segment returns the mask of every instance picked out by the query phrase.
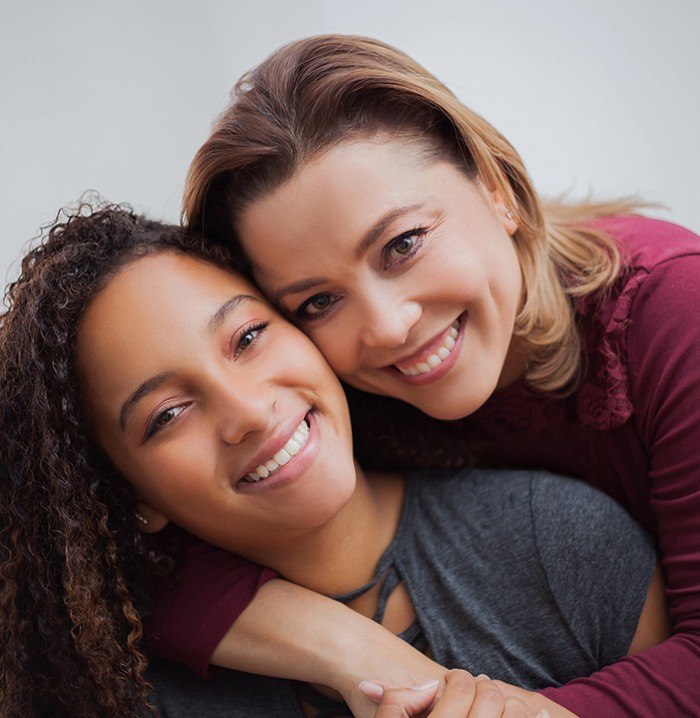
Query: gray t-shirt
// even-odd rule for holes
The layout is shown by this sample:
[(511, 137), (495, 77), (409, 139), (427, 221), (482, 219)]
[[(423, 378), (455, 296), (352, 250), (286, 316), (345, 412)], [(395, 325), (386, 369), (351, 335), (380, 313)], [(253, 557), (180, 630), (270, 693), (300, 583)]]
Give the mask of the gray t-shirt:
[[(614, 501), (583, 483), (541, 472), (468, 470), (459, 472), (422, 472), (407, 476), (404, 504), (397, 534), (376, 569), (387, 590), (402, 581), (414, 605), (417, 629), (423, 635), (434, 659), (447, 667), (460, 667), (530, 689), (561, 685), (578, 676), (587, 675), (625, 656), (633, 638), (654, 568), (655, 554), (650, 539)], [(303, 716), (292, 682), (223, 670), (205, 682), (181, 666), (155, 661), (149, 673), (156, 690), (155, 701), (165, 718), (261, 716), (280, 717)]]

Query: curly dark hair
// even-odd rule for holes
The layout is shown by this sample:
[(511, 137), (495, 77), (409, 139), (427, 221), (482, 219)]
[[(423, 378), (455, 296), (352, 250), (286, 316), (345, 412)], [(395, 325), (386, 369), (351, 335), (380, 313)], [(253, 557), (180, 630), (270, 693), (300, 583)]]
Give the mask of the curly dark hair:
[(228, 264), (222, 249), (206, 249), (179, 228), (147, 220), (125, 206), (108, 205), (91, 199), (61, 213), (21, 263), (21, 275), (5, 292), (6, 313), (0, 317), (0, 626), (4, 644), (0, 664), (0, 699), (4, 718), (47, 716), (81, 718), (142, 716), (149, 711), (144, 655), (139, 647), (142, 630), (141, 618), (149, 581), (162, 566), (163, 552), (138, 531), (134, 515), (134, 498), (128, 486), (90, 439), (90, 428), (81, 410), (75, 354), (76, 329), (86, 308), (112, 275), (139, 256), (165, 251), (194, 253), (220, 264)]

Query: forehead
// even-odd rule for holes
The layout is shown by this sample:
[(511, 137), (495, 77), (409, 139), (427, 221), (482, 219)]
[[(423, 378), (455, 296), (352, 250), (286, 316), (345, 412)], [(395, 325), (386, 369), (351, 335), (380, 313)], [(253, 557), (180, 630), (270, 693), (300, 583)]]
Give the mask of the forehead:
[(134, 378), (175, 348), (186, 344), (195, 332), (200, 332), (221, 304), (235, 295), (243, 293), (259, 296), (250, 284), (239, 276), (198, 258), (169, 252), (165, 252), (133, 260), (112, 277), (89, 305), (83, 316), (78, 329), (77, 344), (79, 372), (89, 382), (100, 384), (104, 382), (131, 384)]
[(272, 274), (284, 271), (288, 261), (297, 258), (286, 253), (290, 250), (303, 251), (305, 255), (319, 251), (320, 246), (329, 251), (331, 243), (355, 242), (380, 217), (396, 208), (431, 202), (441, 194), (440, 168), (456, 171), (448, 160), (439, 161), (428, 156), (424, 142), (403, 138), (389, 139), (385, 134), (374, 137), (347, 141), (319, 154), (304, 164), (288, 181), (251, 204), (243, 213), (238, 224), (238, 232), (243, 248), (257, 271)]
[(256, 290), (243, 277), (196, 256), (165, 251), (138, 258), (128, 263), (111, 277), (89, 306), (83, 318), (83, 323), (88, 325), (96, 314), (132, 309), (136, 314), (146, 317), (164, 317), (175, 309), (188, 310), (190, 304), (195, 302), (204, 304), (216, 302), (219, 297), (227, 296), (233, 292), (257, 294)]
[[(241, 233), (245, 235), (256, 229), (264, 227), (277, 208), (287, 210), (290, 229), (295, 229), (297, 210), (306, 209), (314, 205), (313, 199), (317, 198), (319, 207), (326, 206), (330, 199), (334, 208), (346, 206), (361, 209), (357, 204), (357, 195), (374, 196), (377, 200), (390, 201), (406, 187), (417, 183), (418, 178), (405, 172), (428, 169), (434, 162), (428, 160), (424, 142), (408, 138), (392, 139), (382, 134), (369, 138), (361, 138), (345, 141), (314, 155), (300, 166), (291, 178), (253, 203), (243, 212), (239, 225)], [(382, 189), (383, 197), (376, 197), (377, 189)], [(401, 178), (400, 187), (397, 181), (397, 173)]]

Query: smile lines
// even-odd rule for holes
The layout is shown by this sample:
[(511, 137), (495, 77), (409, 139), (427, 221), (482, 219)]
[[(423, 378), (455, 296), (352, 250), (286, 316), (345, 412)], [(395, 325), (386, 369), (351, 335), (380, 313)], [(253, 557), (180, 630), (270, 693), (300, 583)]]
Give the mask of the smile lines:
[(448, 357), (455, 346), (459, 331), (460, 321), (458, 318), (451, 326), (441, 346), (436, 351), (432, 353), (423, 361), (407, 366), (402, 366), (395, 365), (397, 370), (407, 376), (416, 376), (429, 373), (439, 366)]
[(278, 451), (269, 459), (258, 466), (244, 477), (243, 481), (253, 482), (257, 482), (273, 474), (280, 468), (285, 465), (300, 451), (307, 441), (309, 433), (309, 426), (305, 418), (303, 419), (294, 432), (292, 436), (279, 451)]

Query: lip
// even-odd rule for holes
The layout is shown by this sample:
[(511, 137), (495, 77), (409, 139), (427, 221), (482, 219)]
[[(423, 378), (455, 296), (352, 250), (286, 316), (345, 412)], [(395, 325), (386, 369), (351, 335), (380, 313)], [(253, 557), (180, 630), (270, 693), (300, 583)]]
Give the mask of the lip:
[[(464, 311), (459, 317), (460, 326), (454, 347), (449, 356), (430, 372), (414, 376), (405, 375), (393, 364), (382, 368), (383, 371), (399, 379), (405, 383), (414, 386), (423, 386), (437, 381), (446, 375), (454, 365), (460, 353), (463, 344), (465, 327), (468, 320), (468, 312)], [(454, 321), (446, 329), (424, 344), (416, 351), (409, 355), (398, 360), (395, 364), (413, 364), (425, 359), (442, 345)]]
[[(269, 440), (264, 444), (251, 461), (235, 486), (236, 491), (244, 493), (256, 493), (270, 489), (277, 488), (291, 484), (303, 475), (316, 458), (320, 448), (320, 432), (315, 411), (311, 408), (307, 413), (291, 419)], [(305, 417), (309, 426), (309, 434), (303, 447), (289, 462), (280, 468), (267, 478), (262, 478), (257, 482), (249, 482), (244, 480), (245, 476), (274, 455), (284, 446)]]

